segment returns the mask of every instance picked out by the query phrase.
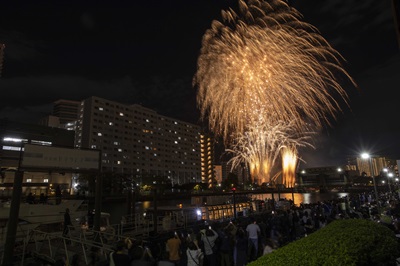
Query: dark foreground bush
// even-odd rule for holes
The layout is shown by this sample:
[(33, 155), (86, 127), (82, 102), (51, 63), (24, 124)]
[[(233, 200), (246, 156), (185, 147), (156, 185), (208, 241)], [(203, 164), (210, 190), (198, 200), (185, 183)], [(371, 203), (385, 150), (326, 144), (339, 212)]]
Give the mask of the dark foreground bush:
[(400, 257), (400, 246), (393, 231), (386, 227), (370, 220), (354, 219), (336, 220), (332, 222), (325, 227), (313, 233), (306, 237), (282, 247), (267, 255), (261, 257), (257, 260), (248, 264), (248, 266), (281, 265), (336, 265), (358, 265), (396, 265), (396, 258)]

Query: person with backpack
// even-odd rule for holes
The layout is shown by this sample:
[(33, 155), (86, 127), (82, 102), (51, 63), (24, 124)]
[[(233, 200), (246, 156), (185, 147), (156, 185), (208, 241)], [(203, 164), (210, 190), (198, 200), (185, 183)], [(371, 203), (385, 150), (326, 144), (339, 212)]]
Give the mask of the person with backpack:
[(218, 237), (218, 233), (211, 228), (211, 226), (207, 229), (202, 231), (201, 241), (202, 240), (204, 244), (204, 249), (206, 258), (209, 266), (217, 266), (217, 254), (218, 248), (216, 244), (216, 242)]
[(186, 251), (187, 259), (187, 266), (202, 266), (203, 264), (203, 253), (198, 245), (197, 240), (193, 240), (188, 243), (188, 247)]

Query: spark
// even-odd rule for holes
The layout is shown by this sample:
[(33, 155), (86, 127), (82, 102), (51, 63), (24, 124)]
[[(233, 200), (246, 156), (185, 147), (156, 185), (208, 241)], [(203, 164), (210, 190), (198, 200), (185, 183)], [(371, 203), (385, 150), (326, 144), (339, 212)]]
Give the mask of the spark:
[[(288, 154), (294, 161), (297, 157), (297, 146), (308, 145), (309, 134), (327, 125), (331, 125), (330, 119), (335, 119), (343, 104), (348, 105), (348, 95), (336, 78), (343, 77), (354, 85), (356, 84), (342, 66), (343, 57), (322, 37), (314, 26), (302, 21), (302, 15), (282, 0), (239, 0), (239, 9), (235, 12), (232, 8), (222, 11), (222, 21), (214, 20), (203, 36), (202, 45), (197, 64), (197, 71), (193, 79), (193, 84), (197, 89), (197, 103), (203, 120), (207, 119), (210, 130), (223, 138), (231, 153), (235, 155), (232, 161), (235, 166), (244, 161), (249, 163), (252, 175), (261, 182), (270, 180), (271, 172), (278, 157)], [(291, 185), (293, 180), (292, 174), (283, 170), (284, 182)], [(283, 160), (282, 165), (290, 168), (288, 162)]]
[(341, 56), (321, 37), (313, 26), (300, 20), (301, 16), (295, 9), (290, 7), (284, 1), (249, 1), (248, 4), (239, 0), (240, 12), (236, 14), (232, 9), (222, 12), (223, 22), (213, 21), (211, 28), (207, 30), (203, 37), (201, 50), (193, 83), (198, 88), (197, 101), (203, 119), (208, 116), (209, 128), (227, 141), (232, 132), (245, 132), (249, 121), (258, 120), (258, 116), (268, 116), (273, 113), (277, 120), (296, 121), (298, 130), (307, 130), (314, 126), (318, 128), (325, 124), (330, 124), (329, 116), (335, 117), (337, 111), (341, 110), (339, 101), (333, 95), (337, 95), (347, 104), (347, 94), (333, 76), (338, 72), (351, 79), (340, 63)]
[(285, 187), (289, 188), (293, 188), (295, 184), (296, 176), (296, 168), (298, 160), (297, 148), (295, 147), (288, 147), (284, 149), (282, 149), (282, 182), (281, 182)]
[(226, 152), (233, 155), (229, 162), (232, 166), (232, 169), (239, 166), (243, 163), (249, 164), (251, 176), (254, 177), (254, 182), (259, 184), (271, 182), (271, 174), (274, 170), (273, 167), (281, 152), (287, 153), (290, 150), (296, 159), (296, 152), (298, 147), (313, 146), (309, 141), (311, 133), (310, 133), (305, 136), (298, 134), (294, 126), (294, 122), (288, 124), (281, 122), (274, 125), (267, 123), (258, 127), (253, 127), (248, 131), (235, 137), (235, 141)]

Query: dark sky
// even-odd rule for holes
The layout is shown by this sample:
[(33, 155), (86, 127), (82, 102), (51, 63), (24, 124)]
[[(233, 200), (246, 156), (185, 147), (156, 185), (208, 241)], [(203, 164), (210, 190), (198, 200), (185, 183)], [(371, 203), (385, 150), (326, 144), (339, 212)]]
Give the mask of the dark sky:
[[(52, 102), (58, 99), (82, 100), (93, 95), (128, 104), (137, 103), (156, 110), (161, 114), (197, 124), (199, 118), (195, 100), (195, 90), (191, 84), (194, 73), (203, 35), (214, 19), (220, 20), (220, 11), (230, 6), (235, 7), (237, 2), (229, 0), (107, 1), (40, 1), (4, 1), (0, 8), (0, 43), (6, 43), (3, 74), (0, 83), (1, 95), (0, 117), (23, 122), (33, 122), (51, 112)], [(345, 162), (346, 156), (355, 156), (365, 151), (375, 155), (386, 156), (393, 159), (400, 159), (400, 135), (398, 93), (400, 81), (400, 58), (390, 0), (334, 0), (330, 1), (312, 0), (291, 0), (291, 4), (303, 14), (303, 20), (317, 27), (330, 44), (342, 54), (346, 60), (344, 66), (358, 85), (358, 89), (350, 87), (346, 89), (350, 96), (350, 108), (345, 108), (332, 125), (315, 138), (316, 149), (303, 151), (300, 155), (307, 163), (306, 167), (334, 165)]]

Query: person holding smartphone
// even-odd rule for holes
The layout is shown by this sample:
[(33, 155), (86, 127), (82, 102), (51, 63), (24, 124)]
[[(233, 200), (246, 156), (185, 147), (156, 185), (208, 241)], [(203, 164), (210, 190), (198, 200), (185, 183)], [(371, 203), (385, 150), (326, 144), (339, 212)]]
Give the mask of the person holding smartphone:
[(169, 256), (169, 261), (173, 263), (177, 266), (179, 265), (181, 258), (180, 254), (181, 244), (182, 244), (177, 232), (171, 232), (170, 235), (169, 239), (167, 240), (166, 247), (167, 252), (168, 250)]
[(207, 260), (207, 265), (212, 266), (216, 266), (217, 264), (217, 252), (214, 248), (216, 247), (216, 241), (218, 237), (218, 233), (211, 228), (211, 226), (209, 226), (202, 234), (201, 239), (204, 245), (204, 246), (205, 255)]

